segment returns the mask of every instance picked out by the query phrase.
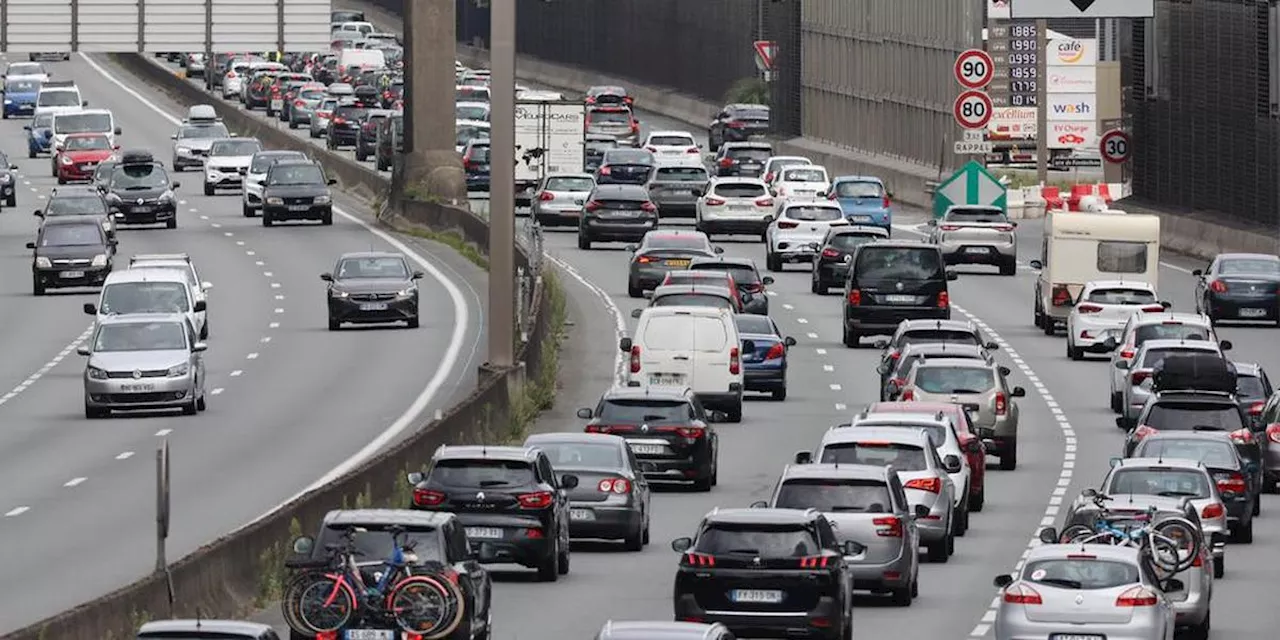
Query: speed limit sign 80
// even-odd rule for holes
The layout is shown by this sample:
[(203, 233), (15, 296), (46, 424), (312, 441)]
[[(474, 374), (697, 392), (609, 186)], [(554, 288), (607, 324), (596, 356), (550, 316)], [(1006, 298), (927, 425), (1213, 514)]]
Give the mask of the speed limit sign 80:
[(1110, 163), (1117, 164), (1126, 162), (1129, 158), (1132, 148), (1131, 140), (1128, 134), (1121, 130), (1115, 129), (1106, 132), (1100, 139), (1100, 153), (1103, 159)]
[(953, 112), (956, 122), (966, 129), (980, 129), (986, 127), (992, 117), (993, 105), (986, 93), (974, 90), (962, 92), (957, 98), (953, 107)]

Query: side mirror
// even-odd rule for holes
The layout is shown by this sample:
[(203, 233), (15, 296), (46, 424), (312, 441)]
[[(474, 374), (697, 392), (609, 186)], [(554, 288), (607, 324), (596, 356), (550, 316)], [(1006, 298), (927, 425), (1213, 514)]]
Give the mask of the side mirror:
[(1115, 424), (1118, 428), (1123, 429), (1128, 429), (1128, 423), (1127, 419), (1122, 416), (1115, 418)]
[(582, 408), (578, 410), (576, 414), (579, 419), (589, 420), (593, 418), (593, 410), (589, 408)]
[(201, 283), (201, 289), (204, 291), (208, 291), (212, 289), (213, 287), (212, 283), (206, 281)]
[(936, 219), (932, 219), (927, 221), (927, 226), (936, 227), (937, 225), (937, 221)]
[(1116, 361), (1114, 365), (1116, 369), (1127, 370), (1131, 368), (1131, 363), (1126, 360), (1120, 360)]
[(425, 480), (424, 474), (420, 472), (411, 472), (406, 474), (406, 478), (409, 485), (415, 486), (421, 483)]
[(90, 348), (82, 345), (76, 348), (76, 353), (81, 356), (87, 356), (91, 355)]
[(1043, 262), (1039, 260), (1031, 260), (1028, 264), (1031, 268), (1036, 270), (1043, 269)]
[(1109, 460), (1109, 467), (1113, 468), (1120, 464), (1123, 458), (1117, 457), (1111, 457)]
[(1190, 273), (1195, 277), (1202, 277), (1204, 274), (1203, 270), (1199, 269), (1195, 269)]
[(876, 367), (875, 371), (882, 376), (887, 374), (889, 370), (888, 366), (882, 362)]
[(901, 389), (901, 385), (895, 380), (890, 380), (886, 385), (886, 390), (890, 396), (896, 396), (900, 393)]
[(632, 244), (625, 246), (625, 250), (631, 253), (634, 253), (638, 248), (638, 246), (633, 244)]
[(36, 246), (34, 242), (29, 242), (25, 244), (25, 248), (32, 250), (36, 249)]
[(10, 170), (14, 170), (15, 171), (19, 169), (19, 166), (16, 164), (10, 164), (9, 167)]
[(199, 353), (207, 351), (208, 346), (207, 343), (202, 342), (198, 342), (192, 345), (192, 353)]
[[(171, 140), (177, 140), (178, 138), (176, 134), (172, 134), (170, 137)], [(28, 129), (30, 128), (28, 127), (27, 127)]]
[(425, 277), (425, 273), (419, 270), (415, 270), (411, 275), (411, 280), (419, 280)]
[(1233, 343), (1228, 340), (1223, 340), (1219, 343), (1221, 350), (1226, 351), (1233, 349)]
[(85, 314), (93, 316), (97, 315), (97, 311), (96, 306), (92, 303), (84, 303), (82, 308)]
[(1166, 310), (1170, 309), (1172, 307), (1172, 303), (1168, 301), (1160, 301), (1160, 304), (1163, 309)]
[(856, 556), (860, 555), (866, 551), (865, 545), (852, 540), (846, 540), (842, 546), (842, 551), (845, 556)]
[(1185, 584), (1180, 580), (1176, 578), (1169, 578), (1164, 584), (1162, 590), (1166, 592), (1175, 592), (1185, 590)]
[(795, 464), (808, 464), (812, 463), (812, 452), (808, 451), (799, 451), (795, 453), (793, 460)]
[(82, 102), (81, 106), (83, 107), (87, 107), (89, 106), (89, 102), (86, 100), (82, 100)]
[(1106, 338), (1103, 344), (1109, 350), (1114, 350), (1118, 345), (1117, 339), (1113, 336)]
[(889, 346), (890, 342), (884, 339), (880, 339), (873, 343), (873, 347), (883, 350)]
[(476, 557), (477, 561), (483, 563), (491, 563), (498, 560), (498, 554), (496, 548), (490, 543), (485, 542), (480, 544)]
[(755, 509), (768, 508), (768, 503), (765, 501), (755, 501), (749, 505), (749, 508)]
[(320, 280), (328, 282), (333, 282), (334, 279), (332, 273), (324, 273), (320, 274)]
[(730, 421), (729, 415), (725, 412), (717, 410), (712, 410), (707, 412), (708, 421), (712, 423), (726, 423)]
[(693, 547), (693, 540), (688, 537), (683, 537), (675, 539), (671, 543), (671, 548), (678, 553), (682, 553)]
[(1089, 498), (1093, 498), (1098, 495), (1097, 490), (1093, 488), (1087, 488), (1082, 490), (1080, 494), (1082, 497)]
[(949, 281), (954, 281), (958, 280), (958, 273), (953, 270), (946, 270), (946, 279)]
[(1245, 472), (1252, 475), (1257, 473), (1258, 469), (1258, 463), (1251, 461), (1245, 462), (1244, 468)]
[(121, 135), (122, 133), (122, 128), (118, 126), (114, 128), (114, 134), (117, 135)]
[(1005, 366), (998, 366), (998, 370), (1001, 376), (1009, 376), (1012, 370)]
[(999, 350), (999, 345), (995, 342), (988, 342), (983, 345), (984, 350)]
[(33, 212), (33, 216), (40, 217), (44, 217), (44, 211), (40, 209), (38, 209)]
[(193, 306), (193, 310), (198, 313), (199, 312), (205, 312), (207, 309), (207, 302), (203, 300), (197, 300)]
[(995, 440), (989, 438), (985, 438), (981, 440), (983, 446), (986, 451), (995, 451), (999, 448)]
[(1026, 396), (1026, 391), (1023, 387), (1015, 386), (1011, 392), (1011, 396), (1015, 398), (1022, 398)]
[(1013, 577), (1009, 574), (1002, 574), (995, 577), (992, 584), (997, 588), (1002, 589), (1013, 583)]
[(928, 517), (930, 514), (930, 510), (928, 506), (920, 504), (916, 504), (912, 509), (912, 514), (915, 519), (922, 519)]
[(814, 251), (818, 251), (821, 247), (820, 243), (814, 242), (813, 243), (809, 243), (809, 248)]
[(1042, 527), (1038, 533), (1038, 539), (1045, 544), (1055, 544), (1059, 542), (1058, 533), (1053, 526)]
[(305, 556), (310, 555), (314, 549), (314, 539), (307, 536), (297, 538), (293, 543), (292, 547), (294, 554)]
[(756, 351), (756, 343), (752, 340), (742, 340), (741, 344), (741, 348), (744, 353), (750, 353)]
[(326, 184), (330, 186), (337, 185), (338, 183), (337, 179), (335, 179), (331, 178), (327, 179)]
[(181, 183), (177, 181), (175, 181), (171, 184), (170, 188), (175, 190), (181, 187)]
[(636, 319), (640, 318), (644, 310), (638, 307), (637, 309), (633, 309), (631, 313), (631, 317)]
[(717, 246), (712, 249), (713, 250), (715, 254), (722, 254), (725, 252), (724, 251), (723, 247)]
[(787, 347), (791, 347), (796, 346), (797, 342), (793, 337), (789, 336), (784, 338), (784, 345)]
[(118, 145), (113, 145), (112, 148), (115, 152), (116, 151), (120, 150), (121, 146), (117, 144)]
[(560, 483), (563, 489), (573, 489), (579, 486), (580, 481), (578, 476), (571, 474), (566, 474), (560, 477)]
[(959, 473), (962, 469), (962, 463), (960, 458), (952, 453), (943, 458), (943, 468), (948, 473)]
[(33, 128), (29, 125), (25, 125), (24, 127), (23, 125), (23, 129), (27, 131), (31, 131), (32, 129)]
[(764, 285), (771, 285), (775, 283), (775, 279), (770, 276), (764, 276), (761, 280)]
[(626, 337), (619, 339), (619, 347), (621, 351), (626, 352), (630, 352), (633, 346), (633, 342), (631, 338)]

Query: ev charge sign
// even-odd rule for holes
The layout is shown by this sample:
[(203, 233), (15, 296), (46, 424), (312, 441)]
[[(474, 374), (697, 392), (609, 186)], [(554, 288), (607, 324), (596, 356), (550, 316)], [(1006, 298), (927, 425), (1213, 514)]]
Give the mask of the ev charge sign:
[(958, 96), (953, 106), (953, 114), (956, 121), (961, 127), (968, 129), (981, 129), (987, 126), (993, 114), (993, 105), (987, 94), (976, 90), (968, 90)]
[(961, 53), (957, 58), (954, 65), (954, 76), (958, 83), (966, 89), (974, 90), (984, 88), (992, 81), (994, 73), (994, 67), (992, 58), (986, 51), (975, 49), (970, 49)]

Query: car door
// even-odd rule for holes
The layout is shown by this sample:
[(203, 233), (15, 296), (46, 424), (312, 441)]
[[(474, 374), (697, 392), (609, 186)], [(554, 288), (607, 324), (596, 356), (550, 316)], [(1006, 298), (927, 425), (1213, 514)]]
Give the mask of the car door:
[(634, 453), (628, 445), (624, 447), (627, 466), (632, 475), (631, 481), (636, 490), (637, 494), (648, 518), (650, 502), (650, 487), (645, 476), (640, 462), (635, 458)]
[(445, 527), (443, 533), (445, 540), (446, 561), (457, 571), (465, 593), (471, 596), (470, 609), (473, 625), (483, 622), (487, 616), (490, 599), (490, 580), (488, 572), (471, 551), (462, 526), (455, 520), (451, 520)]
[(716, 456), (718, 452), (718, 435), (706, 409), (696, 395), (691, 393), (689, 396), (693, 413), (693, 419), (701, 421), (709, 435), (709, 441), (711, 445), (712, 461), (716, 460)]
[(196, 389), (202, 390), (204, 385), (205, 377), (205, 367), (203, 353), (194, 351), (194, 347), (198, 340), (198, 335), (191, 323), (190, 319), (186, 319), (184, 324), (187, 335), (187, 341), (189, 353), (189, 361), (190, 365), (195, 372), (195, 381)]
[(540, 453), (536, 465), (543, 482), (551, 486), (556, 500), (556, 517), (558, 530), (561, 537), (562, 549), (569, 549), (569, 500), (567, 492), (561, 485), (560, 480), (551, 465), (547, 456)]

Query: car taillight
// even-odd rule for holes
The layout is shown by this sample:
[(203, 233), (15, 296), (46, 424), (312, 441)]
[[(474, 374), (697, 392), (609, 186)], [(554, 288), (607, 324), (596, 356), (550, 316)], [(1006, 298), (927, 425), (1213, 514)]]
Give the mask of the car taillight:
[(804, 557), (800, 559), (800, 567), (806, 569), (827, 568), (831, 559), (831, 556), (813, 556), (809, 557)]
[(469, 171), (473, 169), (473, 163), (469, 157), (463, 157), (462, 161), (465, 171)]
[(1227, 285), (1223, 281), (1219, 280), (1213, 280), (1210, 284), (1210, 288), (1213, 292), (1218, 293), (1226, 293), (1228, 289)]
[(681, 427), (660, 427), (656, 429), (659, 433), (674, 433), (688, 440), (690, 444), (699, 439), (705, 437), (705, 429), (697, 426), (683, 426)]
[(918, 478), (910, 480), (903, 485), (905, 489), (915, 489), (937, 494), (941, 492), (942, 486), (941, 478), (934, 477), (932, 478)]
[(876, 534), (880, 537), (903, 537), (904, 529), (902, 520), (896, 516), (890, 516), (888, 517), (877, 517), (873, 519), (873, 524), (876, 528)]
[(544, 533), (540, 528), (532, 527), (525, 529), (525, 534), (528, 539), (544, 539)]
[(1204, 557), (1206, 552), (1203, 548), (1201, 552), (1197, 554), (1194, 558), (1191, 566), (1199, 568), (1204, 566)]
[(272, 87), (271, 92), (271, 93), (273, 97), (278, 96), (280, 95), (280, 91), (279, 87)]
[(1131, 349), (1125, 349), (1120, 352), (1120, 357), (1127, 360), (1133, 358), (1135, 354), (1135, 351)]
[(861, 302), (861, 294), (860, 290), (856, 289), (851, 289), (847, 296), (847, 303), (852, 306), (859, 306)]
[(335, 117), (332, 121), (334, 125), (339, 125), (346, 124), (347, 120), (345, 118), (341, 117)]
[(651, 202), (645, 202), (640, 205), (641, 210), (647, 212), (652, 213), (657, 211), (656, 206)]
[(1260, 401), (1252, 403), (1247, 411), (1249, 415), (1254, 416), (1260, 416), (1265, 406), (1265, 402)]
[(555, 199), (555, 195), (547, 191), (542, 191), (537, 198), (541, 201), (551, 201)]
[(1012, 232), (1014, 228), (1012, 225), (1001, 224), (1003, 225), (997, 225), (993, 228), (997, 231), (1004, 232)]
[(651, 153), (657, 153), (658, 149), (656, 147), (652, 146), (646, 146), (645, 149)]
[(606, 165), (599, 168), (600, 175), (611, 175), (612, 170), (611, 167)]
[(755, 205), (759, 207), (774, 207), (774, 202), (773, 198), (766, 196), (758, 198), (754, 201)]
[(772, 360), (784, 358), (786, 352), (785, 347), (782, 343), (776, 343), (770, 347), (769, 351), (765, 355), (765, 360)]
[(737, 129), (745, 128), (746, 125), (745, 122), (737, 121), (733, 121), (726, 123), (726, 127)]
[(960, 227), (956, 225), (942, 225), (938, 228), (942, 231), (956, 231), (960, 229)]
[(774, 175), (773, 172), (769, 172), (764, 175), (763, 181), (767, 183), (772, 181)]
[(798, 227), (800, 223), (793, 221), (784, 221), (778, 221), (778, 228), (783, 229), (793, 229)]
[(316, 114), (318, 116), (322, 119), (328, 118), (331, 114), (331, 112), (325, 111), (317, 111)]
[(639, 129), (639, 123), (633, 120), (630, 124), (630, 128), (632, 133), (638, 133)]
[(828, 194), (827, 195), (827, 199), (833, 201), (837, 200), (839, 196), (836, 192), (832, 192)]
[(840, 252), (834, 249), (830, 248), (825, 248), (821, 253), (822, 256), (828, 258), (836, 258), (840, 256)]
[(1020, 583), (1016, 583), (1006, 588), (1003, 597), (1003, 601), (1010, 604), (1031, 605), (1041, 605), (1043, 602), (1040, 594), (1029, 586)]
[(719, 166), (727, 168), (733, 165), (733, 159), (726, 157), (719, 160)]
[(1149, 305), (1141, 307), (1140, 311), (1150, 313), (1156, 313), (1164, 311), (1164, 307), (1161, 305)]
[(997, 392), (995, 395), (995, 411), (996, 415), (1006, 415), (1008, 408), (1008, 401), (1006, 395), (1002, 392)]
[(1247, 428), (1244, 428), (1230, 432), (1229, 437), (1234, 444), (1250, 444), (1254, 443), (1254, 438), (1252, 432)]
[(1076, 306), (1076, 311), (1083, 314), (1099, 313), (1104, 310), (1101, 306), (1090, 304), (1082, 304)]
[(699, 151), (697, 147), (696, 146), (694, 147), (690, 147), (686, 149), (686, 153), (689, 154), (697, 154)]
[(647, 264), (655, 261), (654, 259), (648, 256), (639, 256), (636, 260), (637, 263), (643, 264)]
[(637, 345), (633, 345), (631, 349), (630, 356), (629, 365), (631, 373), (639, 373), (641, 369), (641, 348)]
[(607, 478), (600, 481), (598, 485), (598, 490), (603, 493), (608, 493), (625, 494), (631, 492), (631, 485), (628, 480), (621, 478)]
[(305, 101), (301, 99), (300, 99), (293, 101), (293, 105), (296, 107), (304, 107), (305, 105)]
[(439, 506), (446, 500), (446, 494), (437, 491), (415, 488), (413, 491), (412, 498), (415, 505), (422, 506)]
[(540, 509), (550, 507), (553, 501), (553, 494), (548, 490), (524, 494), (517, 495), (517, 500), (522, 508), (531, 509)]
[(1214, 519), (1222, 517), (1225, 513), (1225, 510), (1222, 504), (1218, 503), (1212, 503), (1204, 507), (1201, 513), (1201, 519)]
[(235, 79), (239, 76), (233, 71), (231, 71), (226, 74), (226, 79)]
[(1150, 371), (1136, 371), (1131, 373), (1130, 377), (1132, 385), (1141, 385), (1146, 379), (1150, 377)]
[(690, 566), (711, 567), (715, 567), (715, 557), (710, 555), (694, 552), (687, 552), (682, 558), (681, 565)]
[(738, 347), (731, 347), (729, 363), (729, 371), (731, 375), (739, 375), (741, 371), (740, 351)]
[(895, 350), (888, 355), (888, 359), (895, 361), (899, 360), (902, 355), (900, 351)]
[(714, 197), (709, 197), (704, 200), (704, 205), (709, 206), (720, 206), (726, 204), (726, 200)]
[(1274, 423), (1266, 426), (1266, 433), (1269, 440), (1274, 443), (1280, 444), (1280, 423)]
[(1134, 435), (1135, 440), (1140, 440), (1152, 434), (1158, 433), (1158, 430), (1146, 425), (1140, 425), (1135, 430), (1133, 435)]
[(1121, 593), (1117, 598), (1115, 602), (1115, 606), (1120, 607), (1139, 607), (1156, 606), (1159, 601), (1158, 596), (1152, 590), (1139, 586), (1135, 586)]
[(1070, 306), (1072, 299), (1071, 294), (1065, 285), (1055, 285), (1052, 291), (1052, 302), (1053, 306)]
[(891, 207), (891, 201), (890, 197), (886, 195), (882, 200), (882, 208), (887, 209)]
[(947, 291), (943, 291), (938, 294), (937, 299), (937, 308), (944, 309), (949, 307), (949, 294)]
[(1231, 473), (1215, 474), (1215, 482), (1220, 492), (1224, 494), (1244, 494), (1247, 490), (1247, 484), (1243, 475), (1235, 472)]
[(591, 201), (585, 206), (585, 210), (589, 212), (594, 212), (600, 209), (602, 205), (597, 201)]
[(914, 401), (914, 389), (905, 389), (901, 394), (899, 398), (900, 401)]

